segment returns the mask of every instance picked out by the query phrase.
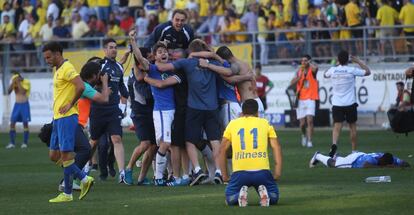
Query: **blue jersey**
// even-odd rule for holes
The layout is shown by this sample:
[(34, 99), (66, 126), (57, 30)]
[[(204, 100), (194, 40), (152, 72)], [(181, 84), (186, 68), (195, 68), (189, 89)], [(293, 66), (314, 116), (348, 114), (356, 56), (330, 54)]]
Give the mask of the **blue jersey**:
[[(384, 153), (371, 153), (367, 154), (364, 154), (358, 157), (352, 164), (352, 168), (363, 168), (364, 164), (367, 163), (373, 165), (378, 165), (378, 161), (380, 157), (382, 157)], [(394, 163), (393, 164), (397, 166), (399, 166), (402, 164), (402, 160), (397, 157), (393, 156)]]
[[(182, 69), (185, 73), (187, 77), (188, 87), (188, 95), (187, 106), (194, 109), (201, 110), (216, 110), (218, 107), (218, 97), (216, 79), (216, 73), (208, 69), (204, 68), (198, 66), (199, 62), (199, 58), (189, 58), (187, 59), (181, 59), (174, 62), (173, 63), (175, 70)], [(216, 61), (209, 61), (216, 65), (220, 65), (220, 63)]]
[[(97, 108), (117, 108), (118, 110), (118, 105), (120, 102), (120, 92), (121, 88), (125, 87), (124, 83), (123, 82), (123, 69), (121, 65), (115, 61), (107, 58), (105, 58), (105, 61), (101, 68), (102, 72), (107, 73), (109, 78), (108, 82), (108, 86), (111, 90), (112, 91), (109, 97), (109, 99), (108, 103), (99, 103), (93, 102), (91, 107), (92, 109)], [(129, 96), (127, 95), (122, 95), (127, 97)], [(101, 91), (99, 88), (96, 90)]]
[[(219, 76), (218, 76), (217, 80), (218, 84), (219, 99), (220, 99), (232, 102), (238, 102), (236, 93), (236, 89), (234, 84), (229, 83)], [(229, 68), (231, 67), (231, 63), (230, 65), (226, 60), (223, 65), (224, 67)]]
[(152, 114), (154, 101), (153, 102), (153, 98), (150, 85), (144, 81), (143, 80), (139, 81), (135, 78), (134, 72), (132, 71), (129, 77), (128, 82), (128, 90), (131, 103), (131, 117), (142, 114)]
[[(163, 88), (159, 88), (152, 86), (151, 87), (152, 94), (154, 98), (154, 110), (174, 110), (175, 108), (174, 94), (174, 90), (173, 86), (171, 86)], [(150, 77), (157, 80), (164, 80), (171, 76), (172, 76), (177, 79), (178, 82), (182, 81), (173, 73), (171, 72), (160, 72), (156, 66), (157, 65), (151, 64), (150, 65), (148, 75)]]

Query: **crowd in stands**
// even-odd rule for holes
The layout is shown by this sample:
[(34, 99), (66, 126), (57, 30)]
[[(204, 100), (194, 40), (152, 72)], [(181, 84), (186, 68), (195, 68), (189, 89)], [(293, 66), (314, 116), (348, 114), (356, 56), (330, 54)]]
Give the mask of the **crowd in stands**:
[[(260, 46), (260, 61), (262, 65), (268, 64), (268, 58), (275, 55), (279, 58), (291, 58), (296, 53), (304, 52), (305, 41), (314, 40), (313, 50), (315, 57), (329, 57), (334, 56), (333, 50), (339, 47), (351, 50), (355, 53), (362, 53), (363, 49), (362, 41), (353, 42), (345, 41), (364, 36), (378, 39), (379, 45), (373, 41), (368, 42), (368, 52), (384, 55), (387, 38), (400, 35), (414, 36), (414, 28), (378, 30), (369, 30), (365, 32), (361, 30), (323, 30), (324, 28), (374, 26), (393, 26), (399, 24), (414, 25), (414, 0), (233, 0), (77, 0), (0, 0), (0, 41), (10, 43), (19, 42), (23, 45), (16, 45), (15, 50), (33, 50), (44, 42), (55, 38), (64, 39), (79, 39), (87, 37), (124, 37), (130, 29), (135, 27), (138, 35), (142, 40), (160, 23), (168, 21), (174, 9), (187, 9), (189, 17), (188, 22), (198, 35), (203, 35), (205, 40), (214, 45), (221, 43), (236, 43), (251, 42), (253, 38), (251, 34), (234, 34), (238, 32), (262, 32), (278, 30), (284, 31), (275, 33), (258, 33), (256, 40)], [(64, 47), (90, 47), (99, 46), (97, 40), (72, 43), (67, 43)], [(307, 34), (298, 30), (303, 28), (320, 29)], [(393, 55), (397, 51), (393, 40), (391, 44)], [(122, 45), (126, 43), (125, 39), (118, 39), (117, 44)], [(339, 41), (336, 45), (322, 41)], [(414, 50), (412, 45), (407, 51), (412, 54)], [(221, 33), (213, 36), (205, 36), (205, 34)], [(26, 66), (31, 62), (26, 59)]]

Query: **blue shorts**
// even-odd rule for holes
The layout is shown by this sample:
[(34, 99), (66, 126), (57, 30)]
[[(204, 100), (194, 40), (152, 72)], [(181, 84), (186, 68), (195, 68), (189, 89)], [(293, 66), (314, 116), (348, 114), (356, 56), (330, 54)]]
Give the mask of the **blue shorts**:
[(225, 190), (226, 200), (228, 205), (232, 205), (237, 201), (240, 190), (242, 186), (249, 186), (247, 187), (253, 186), (257, 190), (260, 185), (264, 185), (267, 189), (270, 200), (270, 204), (277, 204), (279, 197), (279, 192), (278, 187), (270, 171), (268, 170), (260, 170), (258, 171), (240, 171), (234, 172), (231, 176), (229, 183)]
[(111, 136), (114, 135), (118, 135), (122, 136), (122, 125), (121, 127), (122, 114), (121, 110), (118, 108), (116, 108), (112, 110), (108, 109), (104, 110), (106, 109), (93, 110), (98, 112), (100, 113), (92, 113), (91, 111), (90, 120), (90, 131), (91, 139), (94, 140), (99, 140), (99, 139), (102, 135), (107, 134)]
[(131, 118), (135, 127), (135, 133), (137, 137), (140, 141), (149, 141), (153, 144), (156, 144), (155, 135), (154, 125), (153, 121), (152, 112), (145, 115), (143, 114), (137, 114), (132, 117)]
[(17, 122), (21, 122), (26, 123), (30, 121), (31, 121), (30, 106), (28, 101), (24, 103), (15, 103), (13, 109), (10, 120), (12, 123)]
[(76, 132), (78, 128), (78, 115), (74, 114), (74, 115), (53, 120), (53, 127), (51, 137), (50, 146), (50, 150), (59, 150), (65, 152), (73, 152), (74, 150), (75, 144)]
[(219, 114), (218, 110), (199, 110), (188, 107), (186, 113), (185, 129), (186, 141), (190, 142), (194, 144), (199, 142), (202, 138), (203, 132), (204, 130), (207, 136), (207, 140), (221, 140)]

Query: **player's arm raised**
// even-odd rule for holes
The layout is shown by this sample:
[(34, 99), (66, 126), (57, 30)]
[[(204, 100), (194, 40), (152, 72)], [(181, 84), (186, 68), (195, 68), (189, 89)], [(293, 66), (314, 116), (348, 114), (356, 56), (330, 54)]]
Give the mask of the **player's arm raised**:
[(130, 42), (132, 49), (134, 55), (144, 70), (148, 70), (149, 68), (149, 64), (148, 60), (143, 57), (142, 54), (139, 49), (137, 44), (136, 43), (135, 37), (136, 33), (134, 29), (133, 31), (129, 32), (130, 40)]
[(228, 149), (231, 145), (231, 141), (224, 137), (223, 138), (220, 146), (219, 155), (219, 163), (221, 171), (222, 171), (223, 181), (228, 181), (229, 179), (229, 177), (227, 171), (227, 167), (226, 163), (227, 157), (226, 153)]
[(269, 138), (270, 140), (270, 144), (272, 148), (273, 153), (274, 165), (275, 167), (273, 175), (274, 179), (276, 180), (280, 179), (282, 170), (282, 152), (281, 147), (279, 143), (277, 136), (276, 138)]
[(357, 64), (361, 67), (361, 69), (365, 70), (365, 75), (363, 76), (368, 76), (372, 73), (371, 72), (368, 66), (361, 61), (361, 60), (354, 56), (351, 56), (351, 61)]
[(92, 100), (99, 103), (105, 103), (109, 101), (110, 89), (108, 86), (108, 75), (106, 72), (104, 75), (100, 76), (101, 81), (102, 85), (102, 89), (101, 93), (97, 92), (95, 94), (91, 99)]

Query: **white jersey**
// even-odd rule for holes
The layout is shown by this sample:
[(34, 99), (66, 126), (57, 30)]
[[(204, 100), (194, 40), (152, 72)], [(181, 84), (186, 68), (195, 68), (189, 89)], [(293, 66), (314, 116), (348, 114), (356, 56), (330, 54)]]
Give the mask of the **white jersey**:
[(330, 78), (332, 82), (333, 91), (332, 101), (332, 105), (337, 106), (349, 106), (356, 103), (355, 80), (355, 76), (365, 76), (365, 70), (359, 69), (360, 68), (338, 65), (340, 66), (332, 67), (325, 73), (325, 77)]

